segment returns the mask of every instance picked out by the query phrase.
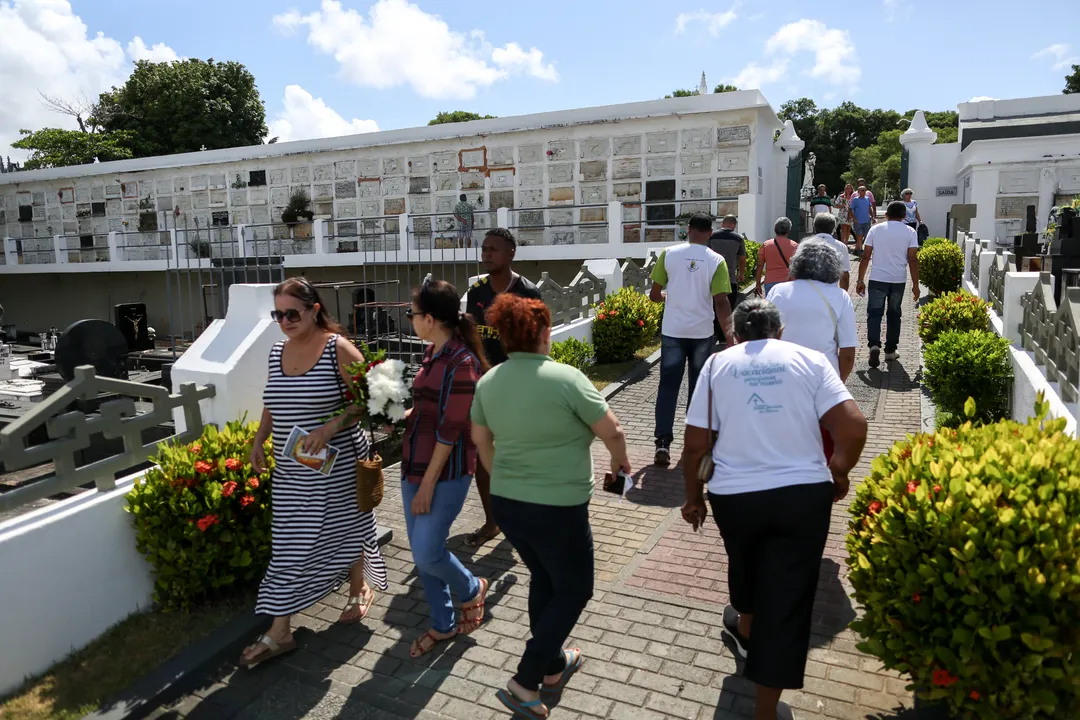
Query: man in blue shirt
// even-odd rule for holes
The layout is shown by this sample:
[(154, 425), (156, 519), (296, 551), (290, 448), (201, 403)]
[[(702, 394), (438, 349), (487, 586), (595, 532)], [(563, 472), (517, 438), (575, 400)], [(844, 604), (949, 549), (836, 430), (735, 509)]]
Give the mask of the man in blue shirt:
[(863, 251), (863, 244), (866, 236), (873, 222), (872, 201), (867, 195), (866, 187), (860, 185), (855, 196), (849, 200), (849, 207), (853, 220), (853, 229), (856, 239), (855, 255), (861, 255)]

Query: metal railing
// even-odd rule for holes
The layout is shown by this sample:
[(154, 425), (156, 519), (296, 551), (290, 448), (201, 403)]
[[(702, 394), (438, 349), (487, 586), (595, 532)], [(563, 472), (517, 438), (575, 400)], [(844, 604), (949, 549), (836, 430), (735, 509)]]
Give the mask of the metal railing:
[(738, 198), (730, 196), (717, 196), (715, 197), (682, 197), (670, 200), (630, 201), (623, 201), (621, 223), (624, 243), (643, 242), (652, 244), (678, 242), (686, 239), (686, 224), (690, 215), (701, 212), (719, 217), (729, 214), (738, 214)]

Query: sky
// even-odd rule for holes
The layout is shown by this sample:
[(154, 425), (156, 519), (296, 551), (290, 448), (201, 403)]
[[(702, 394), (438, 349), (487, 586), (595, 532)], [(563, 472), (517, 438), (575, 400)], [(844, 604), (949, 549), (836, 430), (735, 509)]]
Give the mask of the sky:
[(188, 57), (240, 61), (253, 73), (265, 105), (270, 135), (285, 141), (424, 125), (440, 111), (461, 109), (501, 116), (657, 99), (677, 88), (696, 88), (703, 71), (710, 87), (722, 82), (760, 89), (776, 110), (788, 99), (808, 97), (827, 108), (848, 100), (865, 107), (944, 110), (975, 98), (1018, 98), (1060, 93), (1071, 64), (1080, 62), (1080, 35), (1061, 31), (1062, 3), (1028, 0), (1018, 13), (1016, 3), (1003, 0), (860, 0), (841, 4), (780, 0), (768, 3), (692, 0), (546, 0), (536, 3), (479, 0), (186, 0), (181, 3), (147, 0), (0, 0), (0, 154), (18, 161), (27, 154), (10, 148), (20, 128), (75, 127), (74, 120), (45, 109), (38, 93), (69, 99), (90, 98), (126, 79), (136, 59), (163, 61)]

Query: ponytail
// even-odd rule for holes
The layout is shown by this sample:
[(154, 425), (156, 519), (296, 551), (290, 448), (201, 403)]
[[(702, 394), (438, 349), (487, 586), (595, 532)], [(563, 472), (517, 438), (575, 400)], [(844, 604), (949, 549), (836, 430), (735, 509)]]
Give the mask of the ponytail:
[(477, 359), (480, 365), (481, 372), (485, 372), (490, 369), (490, 364), (484, 352), (483, 345), (478, 332), (476, 324), (473, 318), (466, 313), (459, 313), (457, 323), (454, 329)]

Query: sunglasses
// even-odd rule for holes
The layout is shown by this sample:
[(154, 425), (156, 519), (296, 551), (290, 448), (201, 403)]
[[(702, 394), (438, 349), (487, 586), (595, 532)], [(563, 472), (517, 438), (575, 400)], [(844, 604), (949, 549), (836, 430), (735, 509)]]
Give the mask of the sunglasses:
[(415, 311), (410, 307), (405, 310), (405, 315), (407, 319), (412, 320), (413, 318), (418, 316), (429, 315), (430, 313)]
[(285, 311), (272, 310), (270, 314), (272, 320), (280, 324), (283, 321), (293, 322), (294, 323), (299, 321), (302, 316), (302, 312), (295, 309), (289, 309)]

